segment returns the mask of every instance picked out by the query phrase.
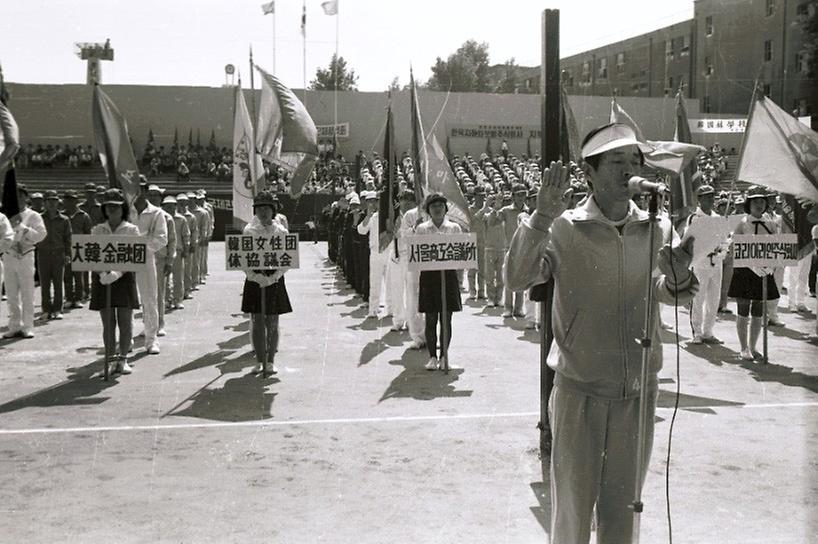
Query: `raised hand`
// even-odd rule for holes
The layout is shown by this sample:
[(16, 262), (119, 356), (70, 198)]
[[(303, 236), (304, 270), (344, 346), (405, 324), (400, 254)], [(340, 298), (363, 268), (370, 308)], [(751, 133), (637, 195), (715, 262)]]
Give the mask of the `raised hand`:
[(542, 174), (542, 184), (538, 192), (537, 199), (537, 213), (553, 219), (561, 215), (568, 207), (568, 203), (570, 200), (570, 192), (566, 194), (567, 190), (570, 188), (568, 168), (563, 165), (562, 161), (552, 161)]

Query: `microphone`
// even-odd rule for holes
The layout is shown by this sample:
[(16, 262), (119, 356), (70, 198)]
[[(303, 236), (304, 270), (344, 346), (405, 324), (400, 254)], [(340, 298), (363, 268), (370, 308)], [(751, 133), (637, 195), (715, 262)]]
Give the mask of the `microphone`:
[(632, 194), (647, 193), (654, 193), (663, 195), (668, 192), (668, 188), (664, 183), (651, 182), (642, 177), (636, 176), (632, 176), (628, 181), (628, 186)]

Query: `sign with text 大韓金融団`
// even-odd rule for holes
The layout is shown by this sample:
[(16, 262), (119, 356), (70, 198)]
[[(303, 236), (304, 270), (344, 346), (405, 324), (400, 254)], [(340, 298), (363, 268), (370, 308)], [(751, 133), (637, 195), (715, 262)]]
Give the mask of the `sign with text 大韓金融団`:
[(465, 269), (477, 268), (477, 242), (475, 233), (464, 233), (460, 234), (428, 234), (411, 236), (407, 237), (408, 252), (408, 269), (413, 271), (434, 270)]
[(147, 256), (147, 238), (140, 236), (116, 235), (95, 235), (72, 235), (71, 240), (70, 264), (72, 271), (99, 271), (141, 272), (146, 270), (148, 265)]
[(763, 235), (742, 234), (733, 236), (734, 267), (782, 267), (795, 266), (798, 262), (798, 236), (794, 234), (785, 234)]
[(262, 236), (242, 234), (238, 235), (227, 235), (225, 241), (227, 270), (262, 270), (299, 268), (298, 234), (287, 234)]

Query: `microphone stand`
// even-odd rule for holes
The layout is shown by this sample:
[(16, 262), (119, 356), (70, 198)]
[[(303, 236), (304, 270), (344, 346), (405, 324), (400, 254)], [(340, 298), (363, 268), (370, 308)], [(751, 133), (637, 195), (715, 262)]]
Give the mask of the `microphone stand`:
[(653, 281), (652, 274), (654, 267), (654, 246), (656, 226), (658, 222), (658, 192), (651, 191), (648, 209), (649, 215), (649, 265), (647, 277), (645, 314), (644, 321), (643, 337), (638, 341), (642, 348), (642, 357), (640, 379), (639, 414), (638, 425), (634, 499), (631, 505), (634, 513), (632, 543), (639, 544), (641, 514), (644, 506), (642, 501), (643, 465), (645, 457), (645, 436), (647, 420), (647, 392), (648, 370), (652, 342), (651, 335), (653, 328)]

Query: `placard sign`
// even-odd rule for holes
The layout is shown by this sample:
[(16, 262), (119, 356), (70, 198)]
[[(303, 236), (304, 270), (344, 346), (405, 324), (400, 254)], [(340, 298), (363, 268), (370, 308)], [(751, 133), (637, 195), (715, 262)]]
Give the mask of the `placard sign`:
[(460, 234), (427, 234), (406, 237), (409, 251), (408, 258), (408, 269), (414, 271), (460, 269), (470, 269), (477, 268), (477, 246), (476, 233), (464, 233)]
[(299, 268), (298, 235), (294, 234), (278, 234), (270, 236), (242, 235), (227, 234), (225, 242), (226, 252), (226, 270), (262, 270)]
[(734, 267), (780, 267), (795, 266), (798, 262), (798, 234), (752, 235), (751, 233), (733, 236), (734, 258)]
[(99, 271), (141, 272), (147, 270), (147, 238), (142, 236), (114, 235), (78, 235), (71, 235), (71, 265), (72, 271)]

